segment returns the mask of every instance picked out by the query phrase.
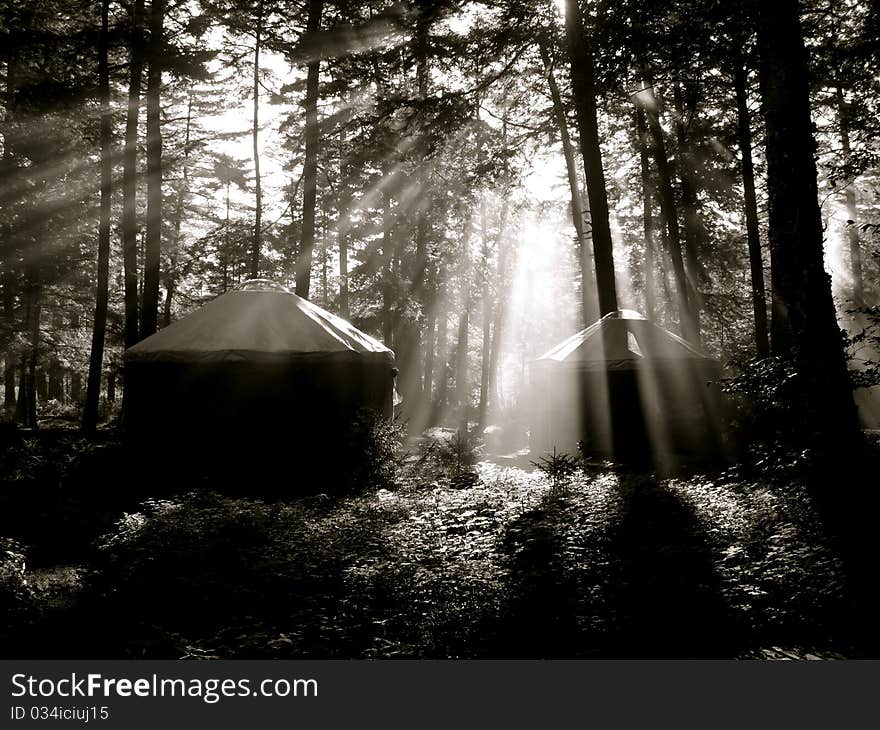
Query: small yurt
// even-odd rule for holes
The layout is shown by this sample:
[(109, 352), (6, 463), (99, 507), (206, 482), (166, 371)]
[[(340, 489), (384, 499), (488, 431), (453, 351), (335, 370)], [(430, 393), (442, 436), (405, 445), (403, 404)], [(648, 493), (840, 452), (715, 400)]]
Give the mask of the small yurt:
[(720, 364), (678, 336), (662, 328), (633, 310), (620, 310), (607, 315), (556, 346), (531, 363), (530, 376), (532, 399), (531, 445), (533, 453), (554, 450), (573, 453), (580, 448), (584, 453), (622, 460), (662, 459), (679, 454), (704, 455), (716, 452), (720, 442), (721, 418), (721, 396), (717, 382), (721, 374)]
[(393, 351), (349, 323), (268, 280), (250, 280), (126, 350), (124, 358), (125, 399), (123, 424), (129, 443), (157, 443), (173, 448), (207, 444), (222, 449), (261, 447), (259, 453), (268, 454), (272, 448), (290, 458), (321, 445), (332, 444), (360, 414), (369, 411), (390, 419), (393, 414), (395, 363)]

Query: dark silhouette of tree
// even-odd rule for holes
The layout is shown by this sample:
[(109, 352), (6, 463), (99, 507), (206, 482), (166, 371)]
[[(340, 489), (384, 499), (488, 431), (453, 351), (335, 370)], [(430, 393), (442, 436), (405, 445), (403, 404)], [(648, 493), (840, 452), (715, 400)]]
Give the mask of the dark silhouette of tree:
[(586, 220), (574, 150), (569, 132), (565, 109), (556, 79), (547, 40), (541, 38), (539, 49), (547, 78), (548, 88), (551, 95), (555, 120), (557, 124), (565, 162), (571, 200), (572, 221), (576, 231), (578, 252), (581, 268), (581, 287), (582, 315), (585, 326), (589, 326), (598, 316), (595, 287), (595, 275), (591, 251), (590, 238), (586, 229)]
[[(296, 294), (304, 298), (309, 298), (310, 290), (312, 258), (315, 240), (315, 213), (317, 193), (318, 149), (320, 144), (317, 107), (319, 88), (320, 56), (316, 53), (315, 57), (307, 63), (307, 79), (305, 101), (305, 159), (303, 169), (303, 193), (301, 234), (296, 271)], [(313, 38), (319, 31), (323, 9), (323, 0), (309, 0), (305, 34), (312, 34)]]
[(752, 135), (747, 93), (747, 68), (742, 60), (734, 65), (734, 81), (737, 109), (737, 132), (740, 151), (740, 162), (744, 193), (744, 202), (755, 330), (755, 340), (758, 357), (767, 357), (770, 353), (764, 280), (763, 259), (761, 248), (752, 148)]
[(596, 283), (601, 316), (618, 309), (612, 242), (609, 221), (607, 194), (598, 133), (593, 53), (589, 33), (584, 24), (578, 0), (566, 0), (565, 24), (566, 36), (571, 66), (572, 87), (580, 137), (581, 152), (583, 157), (590, 211), (591, 231), (596, 270)]
[(138, 275), (137, 177), (138, 137), (144, 51), (144, 0), (134, 0), (131, 11), (130, 26), (130, 52), (128, 102), (123, 159), (123, 206), (121, 226), (124, 270), (125, 332), (125, 346), (130, 347), (139, 340), (139, 304), (138, 299), (139, 279)]
[(804, 427), (837, 442), (851, 435), (856, 422), (844, 356), (842, 336), (836, 320), (829, 277), (824, 268), (822, 222), (818, 205), (817, 172), (814, 157), (815, 146), (810, 115), (807, 61), (800, 21), (800, 6), (798, 0), (782, 0), (772, 4), (758, 4), (757, 33), (760, 54), (759, 75), (765, 124), (773, 300), (772, 311), (771, 344), (773, 354), (795, 361), (800, 378), (799, 405), (805, 418)]
[(142, 339), (155, 333), (157, 329), (160, 279), (163, 208), (162, 185), (163, 179), (161, 113), (161, 93), (165, 46), (164, 39), (165, 0), (152, 0), (149, 23), (150, 36), (147, 54), (148, 69), (146, 98), (147, 148), (147, 200), (144, 275), (140, 335)]
[(96, 431), (102, 378), (109, 292), (110, 229), (113, 161), (112, 156), (112, 125), (110, 105), (109, 60), (109, 10), (110, 0), (101, 0), (101, 28), (98, 47), (99, 89), (101, 111), (100, 130), (101, 162), (100, 204), (96, 299), (86, 397), (83, 414), (83, 429), (88, 435)]

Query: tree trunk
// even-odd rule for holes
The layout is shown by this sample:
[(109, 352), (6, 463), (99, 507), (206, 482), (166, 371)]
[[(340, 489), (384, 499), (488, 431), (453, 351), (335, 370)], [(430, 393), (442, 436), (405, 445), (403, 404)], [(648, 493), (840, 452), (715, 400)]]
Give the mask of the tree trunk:
[(577, 248), (581, 272), (581, 285), (582, 291), (581, 304), (584, 327), (588, 326), (598, 319), (598, 303), (596, 299), (595, 277), (589, 238), (585, 224), (585, 215), (574, 151), (570, 136), (564, 107), (556, 80), (546, 42), (543, 38), (539, 43), (539, 48), (553, 105), (555, 119), (560, 136), (565, 161), (570, 193), (572, 221), (576, 232)]
[(838, 107), (838, 118), (843, 160), (846, 169), (845, 182), (845, 202), (847, 214), (847, 226), (852, 282), (852, 301), (854, 306), (858, 308), (864, 306), (864, 291), (862, 265), (861, 244), (858, 227), (858, 218), (854, 183), (855, 177), (850, 169), (851, 163), (851, 149), (849, 129), (849, 108), (845, 101), (842, 87), (839, 83), (836, 88)]
[(141, 339), (146, 338), (157, 331), (160, 270), (162, 215), (162, 173), (161, 92), (163, 56), (163, 30), (165, 7), (165, 0), (152, 0), (150, 19), (150, 43), (146, 103), (147, 129), (147, 201), (144, 278), (141, 325)]
[(257, 7), (257, 16), (255, 32), (253, 90), (252, 142), (255, 177), (255, 220), (252, 240), (250, 270), (250, 278), (259, 278), (259, 268), (262, 243), (262, 191), (260, 167), (259, 143), (259, 92), (260, 56), (262, 37), (263, 9), (263, 2), (260, 0)]
[(384, 344), (388, 347), (394, 349), (395, 343), (394, 333), (396, 329), (394, 309), (393, 265), (394, 253), (394, 245), (392, 233), (393, 228), (391, 198), (389, 191), (382, 191), (382, 224), (383, 228), (382, 239), (383, 267), (382, 297), (383, 315), (382, 319)]
[(14, 358), (11, 347), (8, 343), (5, 348), (4, 367), (4, 392), (3, 417), (7, 419), (11, 419), (15, 417), (16, 407), (15, 377), (15, 371)]
[(86, 398), (83, 416), (83, 429), (88, 436), (96, 432), (100, 396), (109, 291), (110, 227), (112, 188), (112, 124), (110, 104), (108, 49), (109, 17), (109, 0), (101, 0), (101, 28), (98, 53), (99, 81), (101, 113), (100, 128), (101, 158), (101, 178), (96, 300)]
[[(4, 359), (4, 406), (5, 416), (13, 417), (16, 411), (15, 356), (12, 349), (16, 327), (15, 314), (15, 303), (17, 287), (16, 267), (18, 256), (18, 246), (12, 230), (6, 229), (3, 233), (1, 265), (3, 274), (3, 319), (4, 333), (3, 337)], [(6, 53), (6, 77), (5, 90), (6, 94), (5, 113), (5, 130), (3, 144), (2, 171), (5, 179), (13, 173), (16, 166), (12, 142), (12, 114), (15, 95), (16, 57), (14, 53)]]
[(458, 327), (456, 374), (456, 400), (458, 416), (458, 431), (460, 439), (467, 440), (469, 435), (468, 426), (469, 404), (467, 366), (469, 343), (469, 313), (471, 301), (470, 273), (470, 260), (469, 251), (472, 220), (468, 216), (464, 227), (460, 260), (459, 279), (461, 291), (461, 300)]
[(172, 313), (172, 303), (176, 287), (173, 269), (176, 265), (177, 258), (175, 253), (172, 253), (169, 262), (169, 266), (166, 272), (165, 279), (165, 297), (163, 303), (162, 327), (166, 327), (171, 323)]
[(226, 185), (225, 214), (224, 235), (223, 250), (221, 258), (222, 276), (222, 290), (224, 293), (229, 290), (230, 282), (230, 253), (231, 249), (230, 234), (230, 191), (231, 183), (227, 180)]
[(438, 283), (437, 340), (437, 357), (438, 363), (433, 391), (434, 395), (430, 423), (437, 423), (442, 416), (445, 406), (447, 395), (449, 369), (448, 304), (448, 295), (447, 274), (445, 266), (442, 266), (438, 273)]
[(339, 309), (341, 316), (347, 319), (350, 318), (349, 283), (348, 258), (348, 238), (351, 227), (350, 215), (351, 199), (348, 176), (349, 172), (346, 163), (344, 147), (341, 143), (340, 148), (340, 165), (338, 227), (337, 234), (339, 253), (339, 270), (340, 280)]
[(737, 110), (737, 123), (738, 139), (741, 152), (741, 173), (743, 182), (748, 251), (749, 256), (756, 345), (758, 357), (764, 358), (770, 355), (767, 319), (763, 264), (760, 239), (752, 149), (751, 123), (749, 115), (747, 93), (747, 69), (743, 63), (738, 63), (734, 70), (734, 79)]
[(73, 371), (70, 375), (69, 393), (70, 401), (77, 405), (81, 402), (82, 392), (82, 379), (81, 374), (77, 371)]
[(687, 135), (686, 117), (692, 113), (693, 103), (685, 105), (680, 82), (676, 79), (673, 88), (673, 93), (676, 113), (677, 169), (681, 185), (681, 204), (684, 221), (684, 260), (693, 325), (695, 329), (695, 343), (700, 344), (700, 321), (703, 302), (701, 287), (704, 276), (699, 259), (699, 250), (703, 235), (702, 223), (699, 216), (696, 183), (690, 141)]
[(794, 360), (801, 387), (797, 405), (802, 411), (801, 424), (811, 433), (840, 444), (853, 434), (857, 423), (845, 360), (842, 337), (836, 318), (829, 277), (824, 270), (822, 221), (818, 203), (817, 174), (809, 102), (808, 69), (797, 0), (779, 0), (773, 3), (758, 3), (757, 29), (760, 61), (759, 71), (766, 136), (767, 181), (769, 205), (769, 230), (773, 299), (771, 341), (773, 354)]
[[(426, 174), (426, 152), (424, 138), (428, 131), (421, 129), (417, 140), (416, 171), (418, 189), (416, 233), (416, 265), (413, 277), (413, 290), (417, 294), (422, 291), (427, 264), (427, 214), (430, 208), (430, 194), (428, 178)], [(424, 102), (428, 96), (428, 57), (429, 35), (428, 1), (419, 0), (417, 12), (415, 35), (414, 39), (415, 49), (417, 91), (419, 101)]]
[[(496, 272), (496, 284), (497, 296), (495, 304), (494, 320), (492, 326), (492, 339), (489, 357), (489, 386), (490, 398), (494, 399), (496, 409), (500, 408), (501, 404), (500, 390), (498, 386), (498, 382), (500, 355), (507, 302), (505, 294), (507, 287), (508, 253), (510, 246), (503, 233), (504, 227), (498, 239), (498, 256)], [(506, 199), (500, 217), (503, 227), (506, 220)]]
[(165, 278), (166, 284), (166, 294), (164, 303), (163, 326), (167, 326), (171, 323), (172, 303), (173, 297), (176, 290), (178, 257), (181, 227), (184, 211), (186, 195), (188, 191), (188, 179), (192, 108), (192, 93), (188, 96), (187, 113), (184, 141), (184, 150), (181, 179), (178, 185), (175, 207), (174, 232), (169, 254), (169, 263)]
[(15, 420), (21, 426), (26, 428), (29, 427), (29, 413), (27, 405), (28, 401), (27, 393), (28, 391), (26, 358), (22, 356), (19, 368), (19, 376), (15, 410)]
[(326, 217), (322, 212), (323, 224), (321, 227), (322, 235), (320, 236), (321, 246), (321, 255), (320, 259), (321, 263), (321, 283), (322, 301), (324, 306), (328, 306), (329, 296), (329, 282), (328, 278), (329, 274), (328, 267), (329, 260), (326, 230)]
[(433, 393), (432, 389), (434, 377), (435, 357), (436, 345), (435, 340), (437, 325), (436, 314), (432, 306), (427, 313), (427, 323), (424, 348), (423, 397), (425, 405), (422, 412), (424, 418), (430, 418)]
[[(381, 283), (382, 305), (382, 327), (384, 344), (394, 350), (397, 345), (396, 334), (398, 325), (394, 309), (395, 281), (396, 277), (394, 264), (396, 251), (393, 236), (394, 228), (391, 193), (392, 183), (389, 160), (386, 155), (380, 166), (382, 179), (385, 183), (380, 190), (382, 201), (382, 276)], [(379, 98), (384, 97), (385, 86), (376, 54), (370, 56), (374, 80)]]
[(39, 359), (39, 349), (41, 337), (40, 327), (41, 323), (42, 300), (43, 290), (42, 284), (38, 283), (33, 288), (33, 298), (31, 308), (30, 352), (28, 362), (28, 382), (29, 386), (27, 394), (28, 419), (31, 427), (37, 428), (37, 408), (36, 375)]
[[(498, 379), (502, 335), (507, 307), (507, 299), (505, 295), (508, 289), (507, 278), (509, 243), (507, 239), (507, 227), (509, 207), (510, 174), (508, 158), (505, 154), (503, 166), (503, 200), (499, 214), (498, 233), (496, 244), (497, 253), (495, 314), (492, 329), (492, 341), (490, 355), (489, 380), (489, 390), (498, 408), (501, 404)], [(508, 140), (507, 97), (505, 88), (505, 109), (502, 120), (502, 149), (507, 150)], [(598, 310), (593, 294), (595, 291), (592, 267), (588, 267), (587, 273), (593, 292), (588, 300), (595, 305), (596, 314)], [(577, 199), (581, 199), (579, 189), (577, 193)]]
[[(668, 312), (675, 309), (676, 305), (670, 285), (668, 266), (665, 257), (661, 255), (656, 259), (659, 265), (660, 282), (662, 290), (663, 300), (665, 303), (664, 311)], [(660, 227), (661, 237), (661, 251), (668, 251), (669, 247), (668, 236), (666, 226), (661, 213), (661, 223)]]
[(651, 143), (651, 148), (657, 170), (659, 185), (659, 199), (666, 230), (667, 249), (672, 265), (676, 284), (679, 315), (682, 336), (690, 342), (696, 344), (699, 340), (688, 294), (688, 286), (683, 259), (677, 206), (673, 187), (671, 166), (667, 157), (664, 134), (659, 120), (658, 105), (648, 73), (643, 72), (643, 84), (645, 89), (640, 93), (646, 97), (641, 99), (646, 115)]
[(48, 385), (47, 394), (49, 400), (56, 400), (62, 404), (64, 400), (64, 373), (62, 367), (57, 359), (52, 359), (50, 363), (48, 371)]
[(143, 32), (144, 0), (135, 0), (132, 13), (132, 33), (130, 41), (131, 49), (128, 102), (123, 160), (123, 208), (121, 221), (124, 279), (125, 328), (124, 343), (126, 348), (133, 346), (139, 340), (138, 283), (137, 181), (137, 158), (140, 99), (143, 65)]
[(45, 368), (41, 367), (37, 370), (36, 377), (36, 394), (38, 402), (46, 402), (48, 399), (48, 386)]
[(4, 360), (4, 411), (6, 416), (11, 416), (15, 410), (15, 369), (13, 356), (8, 348), (7, 354)]
[(565, 24), (571, 67), (572, 89), (577, 115), (581, 148), (587, 185), (600, 315), (605, 315), (618, 309), (611, 234), (606, 189), (599, 142), (592, 48), (588, 34), (584, 26), (578, 0), (566, 0)]
[(491, 399), (490, 382), (491, 354), (491, 333), (492, 315), (490, 298), (491, 294), (488, 282), (484, 280), (482, 291), (482, 341), (481, 364), (481, 373), (478, 418), (478, 429), (481, 434), (487, 423), (487, 418)]
[[(414, 157), (416, 185), (415, 263), (410, 283), (410, 297), (420, 305), (421, 312), (428, 320), (429, 306), (427, 292), (430, 278), (428, 254), (428, 215), (432, 203), (430, 185), (426, 168), (427, 164), (425, 139), (428, 130), (423, 127), (417, 131)], [(428, 413), (431, 404), (425, 399), (425, 390), (431, 387), (423, 381), (423, 372), (419, 372), (418, 364), (422, 361), (423, 344), (420, 325), (417, 321), (409, 330), (406, 345), (410, 366), (405, 358), (401, 381), (404, 387), (404, 399), (419, 406), (420, 413)], [(417, 0), (413, 52), (415, 58), (418, 101), (423, 102), (428, 98), (428, 56), (431, 3), (427, 0)]]
[(29, 337), (27, 356), (22, 358), (22, 366), (17, 407), (17, 420), (26, 428), (37, 428), (36, 407), (36, 373), (39, 354), (42, 295), (42, 286), (39, 281), (39, 272), (34, 269), (28, 274), (29, 281), (26, 292), (25, 315)]
[(654, 187), (650, 174), (648, 137), (644, 109), (636, 104), (635, 111), (635, 121), (637, 141), (640, 161), (640, 170), (643, 198), (642, 212), (645, 255), (643, 270), (646, 317), (652, 321), (656, 319), (655, 273), (654, 252), (655, 248), (654, 239), (654, 222), (652, 206)]
[(489, 280), (489, 238), (485, 199), (481, 197), (480, 206), (482, 249), (482, 331), (481, 374), (478, 413), (478, 432), (481, 433), (486, 424), (490, 398), (491, 328), (492, 319), (491, 290)]
[[(415, 267), (412, 279), (412, 294), (421, 302), (427, 277), (428, 259), (427, 255), (428, 215), (431, 204), (431, 196), (426, 168), (426, 154), (424, 138), (428, 131), (421, 129), (418, 134), (416, 159), (417, 199), (415, 242), (416, 246), (416, 254)], [(423, 102), (427, 99), (428, 89), (428, 66), (427, 62), (428, 28), (424, 7), (417, 18), (416, 41), (416, 64), (418, 95), (419, 100)]]
[[(312, 258), (315, 238), (315, 214), (317, 191), (317, 162), (319, 139), (317, 104), (319, 89), (320, 60), (316, 59), (308, 63), (305, 103), (305, 157), (303, 169), (303, 198), (301, 240), (296, 272), (296, 295), (309, 299)], [(324, 0), (309, 0), (306, 33), (315, 34), (319, 31)]]

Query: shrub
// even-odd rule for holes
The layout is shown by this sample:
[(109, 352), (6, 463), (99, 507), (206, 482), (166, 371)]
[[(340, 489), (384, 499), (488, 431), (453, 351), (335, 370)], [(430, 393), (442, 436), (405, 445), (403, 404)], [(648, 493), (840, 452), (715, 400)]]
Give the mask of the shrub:
[(474, 439), (462, 436), (460, 432), (456, 432), (452, 438), (440, 443), (437, 453), (437, 460), (441, 467), (454, 478), (465, 472), (469, 472), (476, 463), (480, 452), (480, 444)]
[(849, 310), (849, 314), (856, 315), (858, 321), (863, 323), (862, 329), (846, 337), (847, 358), (851, 369), (850, 373), (855, 387), (869, 388), (880, 385), (880, 304), (878, 306)]
[(128, 477), (125, 489), (120, 489), (120, 477), (132, 472), (121, 449), (114, 443), (93, 443), (65, 429), (43, 429), (23, 439), (21, 444), (0, 454), (0, 534), (27, 545), (30, 563), (40, 565), (77, 560), (90, 553), (90, 545), (96, 537), (111, 526), (120, 513), (137, 504), (136, 478)]
[(81, 404), (72, 402), (65, 404), (55, 399), (51, 399), (40, 405), (39, 414), (41, 417), (52, 418), (56, 418), (65, 420), (76, 421), (81, 417)]
[(423, 472), (422, 476), (447, 479), (455, 489), (472, 486), (479, 480), (473, 468), (479, 459), (483, 446), (481, 442), (474, 438), (463, 437), (458, 431), (449, 435), (430, 438), (423, 443), (420, 456), (413, 468), (418, 472)]
[(565, 453), (558, 453), (554, 446), (553, 452), (546, 457), (542, 457), (537, 461), (530, 462), (543, 473), (549, 479), (554, 490), (559, 490), (576, 472), (579, 466), (579, 462), (577, 458)]
[(90, 577), (84, 614), (96, 627), (96, 640), (107, 644), (91, 648), (106, 655), (144, 658), (195, 656), (350, 656), (357, 655), (362, 625), (371, 626), (346, 599), (346, 580), (351, 563), (388, 550), (383, 527), (399, 519), (396, 508), (361, 498), (308, 498), (273, 502), (224, 496), (214, 493), (194, 492), (177, 499), (146, 501), (139, 512), (125, 515), (99, 544), (95, 573)]
[(335, 469), (342, 492), (352, 492), (376, 488), (393, 489), (397, 483), (398, 470), (402, 462), (401, 447), (406, 435), (406, 429), (404, 425), (392, 421), (372, 411), (364, 410), (359, 412), (348, 431), (340, 453), (332, 458), (338, 458)]
[[(23, 623), (28, 621), (35, 606), (35, 599), (33, 591), (26, 580), (24, 551), (19, 544), (7, 538), (0, 538), (0, 644), (4, 645)], [(10, 636), (4, 636), (8, 630)]]
[(253, 500), (237, 500), (209, 493), (193, 493), (180, 500), (150, 500), (142, 505), (142, 512), (124, 514), (112, 532), (99, 541), (96, 562), (97, 571), (90, 581), (90, 594), (96, 603), (91, 612), (107, 619), (107, 639), (112, 645), (114, 625), (118, 625), (128, 636), (141, 640), (154, 634), (153, 626), (175, 632), (198, 633), (200, 627), (216, 631), (224, 617), (240, 617), (261, 604), (267, 592), (260, 584), (267, 576), (254, 565), (267, 559), (265, 555), (273, 514), (272, 506)]
[(735, 432), (748, 439), (767, 440), (793, 435), (798, 425), (797, 406), (797, 372), (792, 362), (779, 357), (771, 357), (737, 364), (739, 371), (737, 375), (720, 380), (721, 390), (732, 397), (732, 426)]

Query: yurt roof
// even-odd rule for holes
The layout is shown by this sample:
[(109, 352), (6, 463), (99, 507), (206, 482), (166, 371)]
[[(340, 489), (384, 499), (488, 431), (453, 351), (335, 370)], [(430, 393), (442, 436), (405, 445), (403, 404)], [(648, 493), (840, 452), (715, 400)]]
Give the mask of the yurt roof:
[(353, 361), (368, 359), (393, 363), (394, 353), (378, 340), (360, 331), (349, 322), (290, 292), (283, 287), (269, 280), (250, 280), (234, 290), (221, 295), (200, 308), (126, 350), (125, 362), (280, 362), (291, 360)]
[(649, 321), (638, 312), (624, 309), (609, 313), (590, 326), (556, 345), (535, 361), (536, 365), (564, 364), (585, 369), (624, 369), (636, 367), (641, 363), (651, 362), (655, 364), (667, 363), (672, 365), (675, 361), (714, 362), (711, 358), (678, 336)]

